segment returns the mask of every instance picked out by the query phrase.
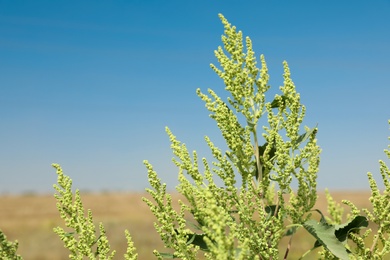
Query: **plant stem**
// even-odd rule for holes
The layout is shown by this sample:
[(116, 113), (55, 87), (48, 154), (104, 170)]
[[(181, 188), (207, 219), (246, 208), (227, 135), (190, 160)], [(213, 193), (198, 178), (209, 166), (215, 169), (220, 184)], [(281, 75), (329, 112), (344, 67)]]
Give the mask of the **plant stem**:
[(377, 243), (379, 238), (379, 231), (370, 249), (371, 254), (372, 254)]
[(299, 259), (300, 260), (302, 259), (307, 255), (315, 249), (313, 248), (311, 248), (311, 249), (305, 252)]
[(289, 240), (289, 243), (288, 243), (286, 251), (284, 256), (284, 260), (286, 260), (289, 252), (291, 248), (292, 240), (294, 234), (292, 235), (291, 236)]

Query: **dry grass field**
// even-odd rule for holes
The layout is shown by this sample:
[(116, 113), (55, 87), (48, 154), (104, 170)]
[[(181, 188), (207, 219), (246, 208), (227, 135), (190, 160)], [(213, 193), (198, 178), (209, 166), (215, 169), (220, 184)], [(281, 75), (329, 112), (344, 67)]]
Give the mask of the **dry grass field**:
[[(16, 196), (4, 195), (0, 197), (0, 227), (11, 241), (19, 240), (19, 253), (27, 260), (53, 260), (68, 259), (68, 254), (59, 238), (52, 231), (53, 227), (64, 225), (59, 216), (53, 195), (20, 195)], [(86, 193), (81, 195), (85, 208), (92, 210), (96, 222), (103, 222), (111, 245), (117, 252), (115, 259), (121, 259), (126, 249), (126, 242), (124, 234), (125, 228), (130, 231), (141, 260), (155, 259), (152, 253), (153, 249), (165, 251), (153, 226), (154, 218), (146, 204), (141, 201), (141, 197), (147, 195), (140, 193), (104, 193), (98, 194)], [(343, 199), (348, 199), (352, 201), (359, 207), (368, 207), (369, 192), (331, 192), (336, 201)], [(289, 259), (295, 259), (295, 256), (301, 254), (313, 245), (314, 239), (298, 233), (293, 242)], [(317, 208), (326, 213), (325, 195), (320, 193)]]

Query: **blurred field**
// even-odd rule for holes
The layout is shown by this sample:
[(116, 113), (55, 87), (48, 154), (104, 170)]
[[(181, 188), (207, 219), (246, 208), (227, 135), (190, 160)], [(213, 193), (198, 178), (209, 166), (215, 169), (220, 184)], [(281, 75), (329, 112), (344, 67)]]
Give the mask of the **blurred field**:
[[(11, 241), (19, 240), (19, 254), (27, 260), (53, 260), (68, 259), (68, 254), (59, 238), (52, 231), (53, 227), (64, 226), (57, 211), (54, 197), (50, 195), (35, 195), (31, 194), (14, 196), (8, 195), (0, 196), (0, 227)], [(123, 254), (126, 249), (126, 240), (124, 234), (125, 228), (130, 231), (141, 260), (155, 259), (152, 253), (153, 249), (166, 252), (153, 226), (154, 218), (148, 207), (140, 198), (147, 194), (135, 193), (103, 193), (99, 194), (87, 193), (82, 195), (84, 207), (92, 210), (96, 222), (103, 222), (111, 245), (117, 252), (115, 259), (123, 259)], [(369, 192), (360, 192), (330, 192), (338, 203), (343, 199), (348, 199), (352, 201), (360, 208), (369, 206)], [(295, 259), (294, 255), (300, 255), (313, 245), (315, 240), (298, 233), (294, 238), (289, 259)], [(326, 212), (325, 196), (320, 192), (317, 206), (322, 212)]]

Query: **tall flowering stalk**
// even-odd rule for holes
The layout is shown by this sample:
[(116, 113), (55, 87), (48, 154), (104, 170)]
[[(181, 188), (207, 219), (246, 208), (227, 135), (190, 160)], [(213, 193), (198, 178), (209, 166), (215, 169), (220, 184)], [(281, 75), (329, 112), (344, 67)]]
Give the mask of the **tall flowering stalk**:
[[(268, 70), (264, 56), (260, 56), (260, 69), (252, 47), (252, 43), (249, 37), (243, 39), (243, 35), (221, 15), (219, 15), (226, 31), (222, 38), (223, 45), (214, 52), (220, 66), (211, 63), (211, 67), (224, 82), (226, 91), (230, 94), (225, 102), (210, 88), (207, 95), (198, 89), (197, 94), (205, 103), (226, 142), (228, 150), (223, 152), (213, 144), (209, 137), (205, 138), (214, 158), (211, 164), (205, 158), (201, 159), (203, 171), (201, 171), (196, 151), (190, 153), (185, 145), (179, 141), (167, 127), (167, 131), (175, 157), (174, 162), (179, 169), (179, 185), (176, 189), (185, 196), (186, 201), (181, 201), (180, 215), (172, 209), (170, 198), (165, 192), (165, 187), (158, 178), (151, 165), (145, 161), (153, 189), (147, 189), (156, 202), (145, 199), (157, 218), (156, 227), (167, 247), (172, 248), (175, 253), (168, 255), (155, 252), (158, 257), (171, 257), (195, 259), (201, 249), (207, 259), (278, 259), (280, 254), (278, 244), (284, 235), (292, 234), (310, 218), (310, 213), (316, 201), (316, 186), (320, 149), (316, 142), (316, 128), (301, 127), (306, 109), (300, 102), (300, 97), (295, 88), (288, 65), (284, 61), (284, 84), (280, 88), (281, 93), (268, 101), (266, 93), (270, 89)], [(262, 117), (267, 118), (268, 125), (259, 129), (258, 124)], [(195, 221), (195, 225), (184, 217), (187, 210)], [(298, 184), (297, 192), (292, 190), (291, 184), (294, 178)], [(217, 177), (223, 184), (222, 188), (216, 184)], [(237, 174), (242, 181), (238, 185)], [(264, 130), (260, 136), (258, 130)], [(274, 186), (279, 188), (275, 193)], [(289, 228), (284, 224), (289, 222)]]
[[(101, 222), (96, 228), (96, 226), (93, 221), (92, 211), (88, 210), (86, 215), (85, 210), (81, 200), (80, 192), (77, 190), (73, 194), (72, 187), (72, 181), (69, 176), (64, 174), (61, 167), (57, 164), (51, 165), (56, 169), (58, 178), (58, 184), (54, 185), (56, 192), (55, 197), (57, 200), (57, 209), (59, 210), (61, 218), (65, 221), (66, 229), (59, 227), (54, 228), (54, 231), (60, 238), (64, 242), (64, 246), (70, 251), (69, 258), (77, 260), (88, 259), (113, 259), (116, 250), (111, 251), (104, 226)], [(126, 254), (124, 255), (125, 259), (136, 259), (137, 255), (134, 251), (135, 250), (129, 233), (126, 229), (125, 235), (127, 239), (128, 247)], [(97, 235), (97, 229), (99, 230), (99, 235)]]

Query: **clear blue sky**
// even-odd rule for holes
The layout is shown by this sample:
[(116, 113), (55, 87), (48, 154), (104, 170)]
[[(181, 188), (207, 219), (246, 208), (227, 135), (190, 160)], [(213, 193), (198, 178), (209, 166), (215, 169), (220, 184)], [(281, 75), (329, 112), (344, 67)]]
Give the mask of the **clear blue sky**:
[(389, 107), (390, 93), (390, 0), (371, 1), (209, 1), (39, 1), (1, 1), (0, 7), (0, 193), (27, 192), (51, 192), (57, 176), (50, 163), (59, 163), (73, 179), (75, 188), (94, 191), (105, 190), (140, 191), (147, 187), (147, 173), (141, 161), (148, 159), (171, 189), (176, 185), (177, 170), (171, 162), (172, 155), (164, 127), (168, 125), (178, 138), (186, 143), (190, 150), (197, 150), (201, 157), (209, 154), (203, 139), (207, 134), (220, 145), (221, 141), (216, 125), (195, 92), (198, 87), (205, 91), (209, 87), (224, 95), (222, 82), (209, 67), (209, 63), (216, 63), (213, 52), (221, 43), (219, 39), (224, 30), (216, 14), (220, 13), (252, 39), (256, 55), (264, 54), (269, 66), (272, 87), (276, 89), (282, 84), (282, 61), (287, 60), (290, 66), (293, 79), (307, 109), (306, 126), (319, 126), (318, 141), (323, 150), (318, 188), (343, 189), (367, 189), (366, 173), (371, 170), (379, 180), (377, 159), (384, 159), (383, 149), (388, 145), (390, 111)]

